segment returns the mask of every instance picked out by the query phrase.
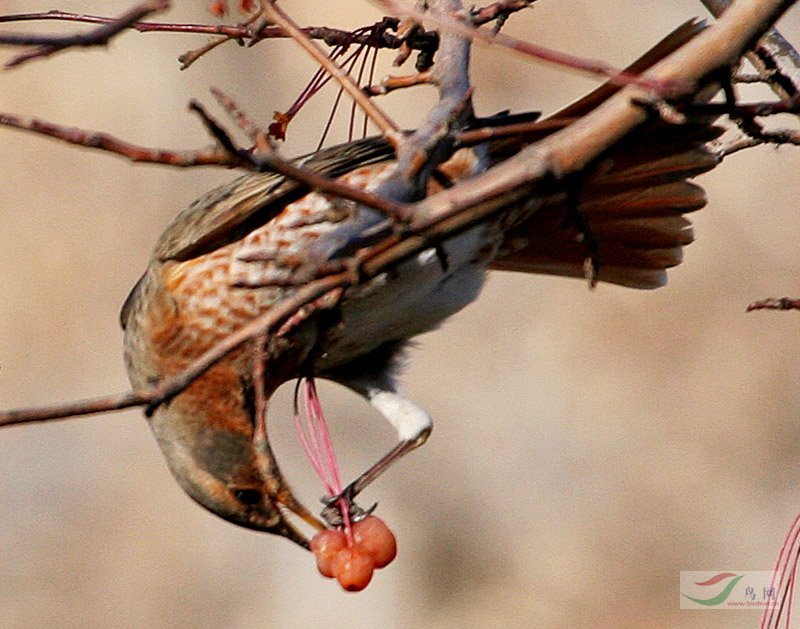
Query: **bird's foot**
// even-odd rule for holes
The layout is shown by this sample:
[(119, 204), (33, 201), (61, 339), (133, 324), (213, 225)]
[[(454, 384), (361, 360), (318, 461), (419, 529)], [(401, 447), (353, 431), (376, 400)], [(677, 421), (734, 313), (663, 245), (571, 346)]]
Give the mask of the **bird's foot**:
[(330, 527), (341, 527), (345, 525), (344, 509), (346, 509), (351, 522), (357, 522), (362, 520), (372, 513), (377, 508), (377, 502), (367, 509), (362, 508), (354, 502), (354, 498), (352, 490), (352, 486), (349, 486), (337, 495), (333, 496), (324, 496), (320, 501), (325, 505), (320, 515), (323, 521)]

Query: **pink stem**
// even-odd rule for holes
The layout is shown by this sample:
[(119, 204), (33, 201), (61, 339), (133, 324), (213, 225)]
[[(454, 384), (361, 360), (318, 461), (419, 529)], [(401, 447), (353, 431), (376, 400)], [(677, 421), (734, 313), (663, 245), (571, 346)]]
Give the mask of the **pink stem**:
[[(299, 439), (307, 458), (317, 474), (324, 481), (325, 475), (325, 471), (322, 466), (320, 461), (312, 450), (304, 433), (302, 424), (300, 414), (296, 412), (295, 417), (295, 425)], [(326, 482), (325, 484), (326, 493), (330, 493), (332, 489)]]
[(328, 495), (335, 495), (341, 492), (341, 484), (339, 480), (336, 460), (331, 451), (330, 439), (325, 421), (313, 382), (306, 380), (306, 410), (309, 424), (313, 427), (314, 438), (317, 445), (318, 456), (321, 465), (325, 470), (325, 481), (330, 490)]
[[(330, 495), (339, 495), (342, 491), (342, 487), (338, 464), (333, 447), (332, 442), (313, 378), (307, 378), (306, 383), (306, 405), (309, 418), (312, 418), (324, 451), (326, 466), (330, 474), (330, 484), (332, 488)], [(349, 547), (353, 546), (352, 524), (349, 512), (349, 505), (346, 499), (342, 497), (337, 501), (344, 523), (344, 527)]]
[(321, 480), (327, 485), (329, 485), (328, 479), (328, 475), (324, 470), (324, 461), (318, 433), (314, 420), (311, 408), (311, 403), (309, 399), (307, 381), (304, 381), (304, 393), (305, 413), (306, 427), (316, 460), (323, 472), (320, 476)]
[[(342, 487), (339, 469), (332, 442), (313, 378), (308, 378), (301, 382), (304, 387), (305, 427), (303, 424), (297, 402), (298, 390), (295, 394), (295, 425), (301, 445), (309, 461), (324, 485), (326, 493), (330, 496), (336, 496), (342, 492)], [(352, 547), (354, 542), (348, 501), (344, 498), (339, 498), (337, 502), (342, 515), (348, 546)]]
[(798, 515), (793, 522), (784, 540), (774, 567), (774, 572), (770, 587), (775, 588), (775, 579), (779, 572), (776, 605), (764, 609), (760, 622), (760, 629), (770, 629), (779, 625), (785, 604), (786, 608), (785, 626), (789, 627), (793, 597), (794, 582), (800, 556), (800, 546), (798, 542), (800, 535), (800, 515)]
[(330, 435), (317, 394), (315, 384), (313, 380), (309, 380), (307, 385), (312, 399), (312, 411), (318, 427), (321, 438), (323, 448), (327, 457), (328, 468), (331, 472), (334, 488), (337, 493), (341, 493), (342, 489), (337, 459), (336, 459)]

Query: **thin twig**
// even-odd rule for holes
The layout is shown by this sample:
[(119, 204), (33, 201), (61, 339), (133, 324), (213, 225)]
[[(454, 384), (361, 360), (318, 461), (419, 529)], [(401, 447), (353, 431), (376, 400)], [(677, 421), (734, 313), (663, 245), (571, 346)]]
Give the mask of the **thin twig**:
[[(11, 114), (0, 112), (0, 125), (19, 129), (58, 139), (75, 145), (111, 153), (138, 163), (149, 163), (180, 167), (210, 166), (237, 167), (260, 172), (274, 171), (303, 184), (310, 189), (353, 201), (376, 210), (391, 218), (404, 216), (404, 206), (370, 192), (353, 187), (310, 170), (299, 167), (273, 153), (254, 156), (236, 147), (229, 138), (227, 147), (193, 151), (164, 149), (135, 145), (106, 133), (63, 126), (34, 118), (27, 119)], [(192, 102), (189, 107), (199, 114), (217, 139), (224, 145), (227, 136), (198, 103)]]
[(218, 88), (211, 87), (210, 91), (217, 101), (226, 111), (236, 123), (239, 128), (246, 134), (253, 144), (256, 144), (260, 138), (266, 137), (267, 133), (256, 124), (239, 105), (233, 98)]
[(505, 20), (514, 13), (529, 8), (536, 0), (501, 0), (481, 8), (474, 8), (472, 11), (471, 20), (474, 25), (477, 26), (496, 20)]
[(776, 310), (800, 310), (800, 299), (785, 297), (782, 298), (766, 298), (752, 302), (747, 306), (746, 311), (749, 312), (755, 310), (765, 309)]
[(61, 140), (71, 144), (104, 151), (124, 157), (135, 162), (161, 164), (177, 167), (207, 166), (212, 165), (229, 167), (243, 165), (242, 160), (233, 156), (228, 152), (218, 149), (212, 149), (192, 151), (180, 151), (139, 146), (105, 133), (63, 126), (35, 118), (24, 118), (10, 113), (0, 113), (0, 125), (16, 128)]
[(169, 0), (149, 0), (134, 7), (115, 20), (107, 23), (89, 32), (70, 35), (52, 36), (16, 34), (0, 34), (0, 44), (22, 46), (37, 46), (32, 50), (18, 55), (5, 64), (6, 68), (17, 66), (34, 59), (49, 56), (59, 51), (74, 47), (81, 47), (104, 46), (115, 36), (127, 29), (134, 23), (149, 15), (167, 10), (171, 4)]
[(414, 86), (430, 84), (433, 83), (431, 79), (432, 75), (430, 70), (407, 76), (386, 76), (376, 85), (369, 85), (363, 89), (371, 96), (385, 95), (393, 91)]
[(376, 210), (388, 218), (400, 221), (405, 218), (405, 206), (391, 199), (381, 195), (379, 191), (373, 192), (354, 187), (311, 170), (302, 168), (282, 158), (274, 151), (266, 133), (256, 128), (231, 99), (217, 89), (217, 93), (222, 99), (224, 105), (236, 114), (238, 122), (244, 126), (249, 133), (253, 133), (256, 142), (257, 152), (249, 152), (238, 148), (227, 133), (205, 110), (199, 103), (193, 101), (190, 105), (191, 109), (200, 115), (208, 130), (231, 156), (231, 161), (241, 160), (241, 164), (250, 169), (259, 172), (272, 171), (303, 184), (310, 190), (314, 190), (358, 203)]
[(498, 45), (528, 57), (570, 68), (591, 74), (605, 77), (616, 85), (638, 85), (652, 91), (665, 98), (685, 91), (685, 86), (675, 85), (629, 74), (599, 60), (592, 60), (547, 48), (494, 31), (476, 28), (453, 18), (430, 10), (425, 12), (418, 10), (396, 0), (370, 0), (388, 12), (421, 21), (425, 20), (434, 23), (443, 31), (452, 31), (469, 38), (491, 44)]
[(180, 64), (180, 69), (185, 70), (192, 66), (197, 61), (204, 56), (221, 45), (231, 41), (232, 38), (228, 37), (222, 37), (220, 38), (211, 40), (202, 46), (198, 48), (188, 51), (179, 55), (178, 60)]
[[(211, 35), (219, 35), (233, 40), (278, 39), (291, 37), (279, 27), (266, 25), (256, 32), (246, 23), (234, 25), (189, 23), (184, 24), (137, 21), (127, 25), (131, 29), (143, 33), (173, 33)], [(385, 30), (377, 41), (367, 32), (354, 36), (352, 31), (322, 26), (310, 26), (301, 29), (309, 38), (322, 41), (329, 46), (341, 45), (347, 42), (368, 45), (379, 48), (397, 49), (403, 44), (402, 40)], [(52, 10), (45, 12), (23, 14), (5, 15), (0, 16), (0, 23), (6, 23), (26, 21), (61, 21), (94, 24), (113, 24), (117, 22), (116, 18)], [(429, 46), (429, 41), (424, 37), (414, 43), (417, 49)]]
[[(242, 44), (244, 38), (235, 38), (227, 35), (208, 42), (204, 45), (194, 50), (189, 51), (180, 55), (178, 60), (181, 65), (181, 70), (186, 70), (194, 63), (208, 53), (225, 43), (231, 41), (236, 41)], [(257, 21), (260, 13), (257, 12), (252, 15), (243, 23), (238, 26), (251, 30), (252, 23)]]

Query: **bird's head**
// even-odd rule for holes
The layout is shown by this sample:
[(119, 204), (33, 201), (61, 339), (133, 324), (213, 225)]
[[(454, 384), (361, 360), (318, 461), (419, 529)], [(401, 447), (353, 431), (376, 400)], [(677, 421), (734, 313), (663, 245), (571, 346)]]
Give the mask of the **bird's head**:
[(322, 527), (318, 520), (295, 499), (283, 478), (268, 444), (254, 441), (251, 434), (237, 430), (231, 422), (217, 423), (202, 417), (186, 418), (179, 397), (171, 403), (158, 408), (151, 418), (151, 426), (172, 473), (185, 492), (200, 505), (219, 516), (235, 524), (248, 528), (280, 535), (308, 549), (308, 540), (287, 518), (287, 512), (292, 512), (316, 528)]
[[(285, 481), (266, 438), (257, 439), (253, 386), (250, 378), (242, 376), (252, 373), (251, 365), (227, 359), (217, 364), (195, 380), (184, 392), (156, 407), (149, 418), (150, 425), (173, 476), (188, 495), (206, 509), (237, 525), (283, 536), (306, 548), (309, 540), (286, 518), (290, 511), (318, 530), (324, 526), (293, 495)], [(165, 289), (163, 279), (164, 265), (152, 265), (131, 292), (122, 311), (121, 320), (125, 333), (126, 363), (133, 388), (142, 389), (182, 371), (192, 356), (176, 355), (177, 337), (190, 327), (179, 317), (176, 302)]]

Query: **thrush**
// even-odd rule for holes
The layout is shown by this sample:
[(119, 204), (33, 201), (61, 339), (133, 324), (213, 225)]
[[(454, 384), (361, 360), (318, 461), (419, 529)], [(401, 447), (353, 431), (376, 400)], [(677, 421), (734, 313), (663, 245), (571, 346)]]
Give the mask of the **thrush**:
[[(369, 281), (346, 290), (334, 306), (306, 316), (289, 333), (246, 343), (220, 360), (173, 399), (157, 407), (148, 421), (172, 472), (186, 493), (205, 508), (238, 525), (279, 534), (305, 546), (306, 538), (287, 516), (289, 511), (317, 527), (319, 521), (293, 495), (267, 443), (253, 439), (257, 424), (255, 360), (263, 360), (263, 379), (257, 380), (267, 398), (283, 383), (301, 377), (321, 377), (342, 384), (367, 399), (396, 429), (399, 443), (346, 489), (352, 498), (397, 459), (424, 442), (432, 429), (431, 415), (403, 394), (397, 381), (407, 340), (432, 329), (476, 299), (490, 269), (584, 278), (587, 256), (599, 264), (597, 280), (645, 290), (666, 282), (666, 269), (681, 262), (682, 248), (694, 239), (685, 214), (705, 205), (704, 191), (688, 179), (714, 167), (719, 160), (705, 145), (720, 134), (707, 120), (674, 127), (655, 121), (640, 128), (596, 161), (580, 180), (542, 197), (516, 204), (486, 222), (441, 242)], [(127, 299), (122, 312), (127, 367), (133, 387), (144, 387), (179, 373), (206, 350), (297, 291), (299, 273), (323, 250), (329, 258), (343, 247), (358, 248), (367, 210), (330, 198), (274, 173), (248, 174), (205, 195), (180, 214), (159, 239), (149, 266)], [(296, 164), (362, 189), (374, 190), (394, 166), (394, 150), (381, 138), (370, 138), (332, 147), (296, 160)], [(427, 184), (427, 195), (471, 177), (485, 164), (500, 161), (546, 132), (541, 132), (457, 150)], [(550, 119), (549, 131), (588, 112), (611, 93), (602, 88)], [(661, 48), (645, 64), (668, 52)], [(586, 236), (598, 246), (587, 248)]]

